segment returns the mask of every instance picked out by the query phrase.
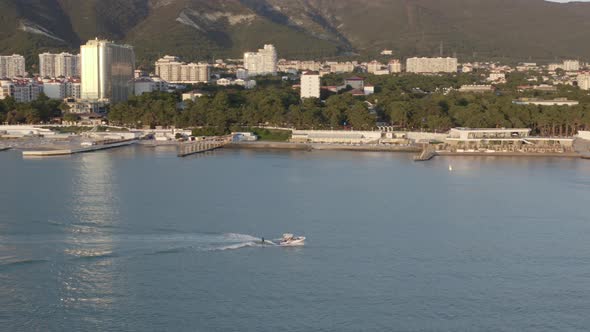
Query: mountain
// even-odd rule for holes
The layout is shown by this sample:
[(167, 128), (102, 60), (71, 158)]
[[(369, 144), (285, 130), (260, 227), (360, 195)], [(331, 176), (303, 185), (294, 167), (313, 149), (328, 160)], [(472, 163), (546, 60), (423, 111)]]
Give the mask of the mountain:
[(365, 56), (373, 56), (383, 49), (393, 49), (397, 56), (438, 55), (442, 47), (444, 55), (457, 55), (460, 59), (487, 58), (511, 60), (515, 59), (552, 60), (563, 57), (586, 58), (590, 53), (590, 44), (586, 43), (590, 30), (590, 3), (554, 3), (541, 0), (188, 0), (0, 0), (0, 53), (18, 52), (27, 55), (29, 61), (35, 62), (37, 52), (48, 50), (73, 50), (86, 40), (97, 36), (129, 43), (135, 46), (139, 62), (147, 66), (157, 57), (167, 54), (181, 55), (188, 60), (211, 59), (221, 57), (240, 57), (244, 51), (256, 49), (266, 43), (276, 44), (280, 57), (297, 58), (331, 57), (355, 53)]

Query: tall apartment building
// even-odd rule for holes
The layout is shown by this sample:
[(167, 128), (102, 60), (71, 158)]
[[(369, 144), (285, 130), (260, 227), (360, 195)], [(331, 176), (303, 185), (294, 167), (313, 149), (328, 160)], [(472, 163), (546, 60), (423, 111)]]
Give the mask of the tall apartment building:
[(301, 88), (300, 94), (302, 99), (307, 98), (320, 98), (320, 76), (319, 72), (315, 71), (308, 71), (301, 74), (301, 85), (300, 90)]
[(210, 66), (206, 63), (187, 63), (181, 62), (179, 58), (174, 56), (168, 56), (168, 55), (155, 62), (155, 74), (165, 81), (172, 83), (207, 83), (210, 79)]
[(565, 71), (579, 71), (581, 66), (580, 67), (580, 62), (577, 60), (565, 60), (561, 63), (551, 63), (547, 66), (549, 71), (554, 71), (558, 69), (561, 69)]
[(406, 71), (412, 73), (438, 73), (442, 72), (451, 73), (457, 72), (458, 62), (457, 58), (446, 57), (448, 58), (437, 57), (439, 58), (429, 58), (423, 57), (421, 58), (416, 57), (412, 58), (408, 58), (406, 65)]
[(41, 77), (48, 77), (53, 78), (62, 76), (65, 77), (76, 77), (80, 76), (80, 55), (73, 55), (69, 53), (62, 53), (58, 54), (48, 53), (39, 54), (39, 73)]
[(586, 72), (582, 73), (579, 73), (577, 77), (577, 82), (580, 89), (585, 90), (590, 90), (590, 72)]
[(258, 50), (258, 52), (246, 52), (243, 59), (244, 63), (244, 68), (247, 69), (250, 76), (265, 75), (277, 75), (277, 51), (273, 45), (267, 44), (263, 48)]
[(126, 45), (121, 45), (108, 41), (95, 39), (87, 42), (87, 44), (81, 46), (81, 96), (83, 99), (108, 101), (114, 103), (125, 101), (133, 94), (133, 84), (135, 64), (135, 55), (132, 46)]
[(25, 58), (20, 55), (14, 54), (9, 56), (0, 56), (0, 78), (14, 78), (18, 76), (25, 76)]
[(390, 73), (400, 73), (402, 70), (402, 66), (400, 61), (396, 59), (392, 60), (388, 63), (388, 68)]
[(579, 71), (580, 69), (580, 62), (577, 60), (565, 60), (563, 63), (563, 69), (566, 71)]

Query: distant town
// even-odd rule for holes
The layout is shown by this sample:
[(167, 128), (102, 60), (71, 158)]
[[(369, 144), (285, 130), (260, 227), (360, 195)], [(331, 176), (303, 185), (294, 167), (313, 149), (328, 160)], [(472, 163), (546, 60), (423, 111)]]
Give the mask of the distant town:
[[(291, 132), (282, 138), (293, 143), (381, 145), (404, 147), (427, 143), (439, 143), (436, 149), (420, 149), (428, 155), (427, 151), (504, 153), (523, 152), (575, 153), (574, 135), (587, 138), (590, 125), (590, 76), (588, 64), (575, 59), (566, 59), (558, 63), (540, 64), (527, 61), (514, 66), (492, 62), (461, 63), (456, 57), (411, 57), (402, 61), (390, 50), (382, 50), (379, 58), (369, 62), (280, 59), (276, 48), (268, 43), (256, 51), (244, 53), (243, 59), (219, 59), (212, 63), (190, 62), (173, 55), (167, 55), (155, 61), (152, 69), (136, 68), (134, 47), (96, 38), (81, 46), (80, 54), (60, 53), (39, 53), (38, 73), (29, 73), (23, 56), (17, 54), (0, 56), (0, 120), (4, 125), (105, 126), (143, 130), (157, 129), (170, 130), (169, 140), (187, 139), (196, 136), (222, 136), (232, 132), (251, 133), (239, 136), (250, 141), (261, 128)], [(11, 136), (7, 126), (0, 135)]]

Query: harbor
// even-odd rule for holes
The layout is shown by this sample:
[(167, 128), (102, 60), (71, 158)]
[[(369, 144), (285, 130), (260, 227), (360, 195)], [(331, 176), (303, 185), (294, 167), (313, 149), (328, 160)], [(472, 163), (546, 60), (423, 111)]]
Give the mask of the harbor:
[(260, 140), (251, 133), (234, 133), (223, 136), (211, 136), (193, 137), (190, 130), (174, 129), (143, 129), (113, 128), (100, 133), (96, 127), (80, 133), (63, 134), (44, 127), (32, 126), (3, 126), (5, 134), (0, 137), (1, 144), (0, 151), (11, 149), (21, 151), (24, 157), (45, 157), (78, 154), (122, 147), (134, 144), (155, 148), (162, 146), (174, 147), (179, 158), (223, 148), (234, 149), (259, 150), (325, 151), (351, 151), (413, 153), (415, 161), (424, 162), (439, 156), (473, 156), (554, 157), (590, 159), (590, 133), (582, 131), (575, 137), (539, 137), (530, 135), (530, 129), (515, 129), (493, 128), (489, 129), (453, 128), (447, 133), (439, 133), (400, 131), (395, 132), (381, 128), (373, 131), (337, 131), (291, 130), (292, 134), (288, 141), (268, 141)]

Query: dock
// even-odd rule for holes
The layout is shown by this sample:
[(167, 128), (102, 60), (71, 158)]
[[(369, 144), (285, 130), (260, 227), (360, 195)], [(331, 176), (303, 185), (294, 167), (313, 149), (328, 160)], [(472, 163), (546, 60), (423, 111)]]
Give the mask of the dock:
[(223, 136), (205, 139), (203, 140), (185, 142), (178, 144), (178, 157), (184, 157), (199, 153), (215, 150), (223, 147), (226, 145), (231, 143), (233, 139), (232, 135), (227, 136)]
[(126, 140), (108, 143), (109, 144), (99, 144), (87, 147), (74, 148), (68, 149), (59, 149), (37, 150), (31, 150), (23, 151), (22, 154), (25, 157), (40, 157), (59, 156), (77, 154), (109, 149), (126, 146), (133, 144), (137, 141), (133, 139), (131, 140)]

